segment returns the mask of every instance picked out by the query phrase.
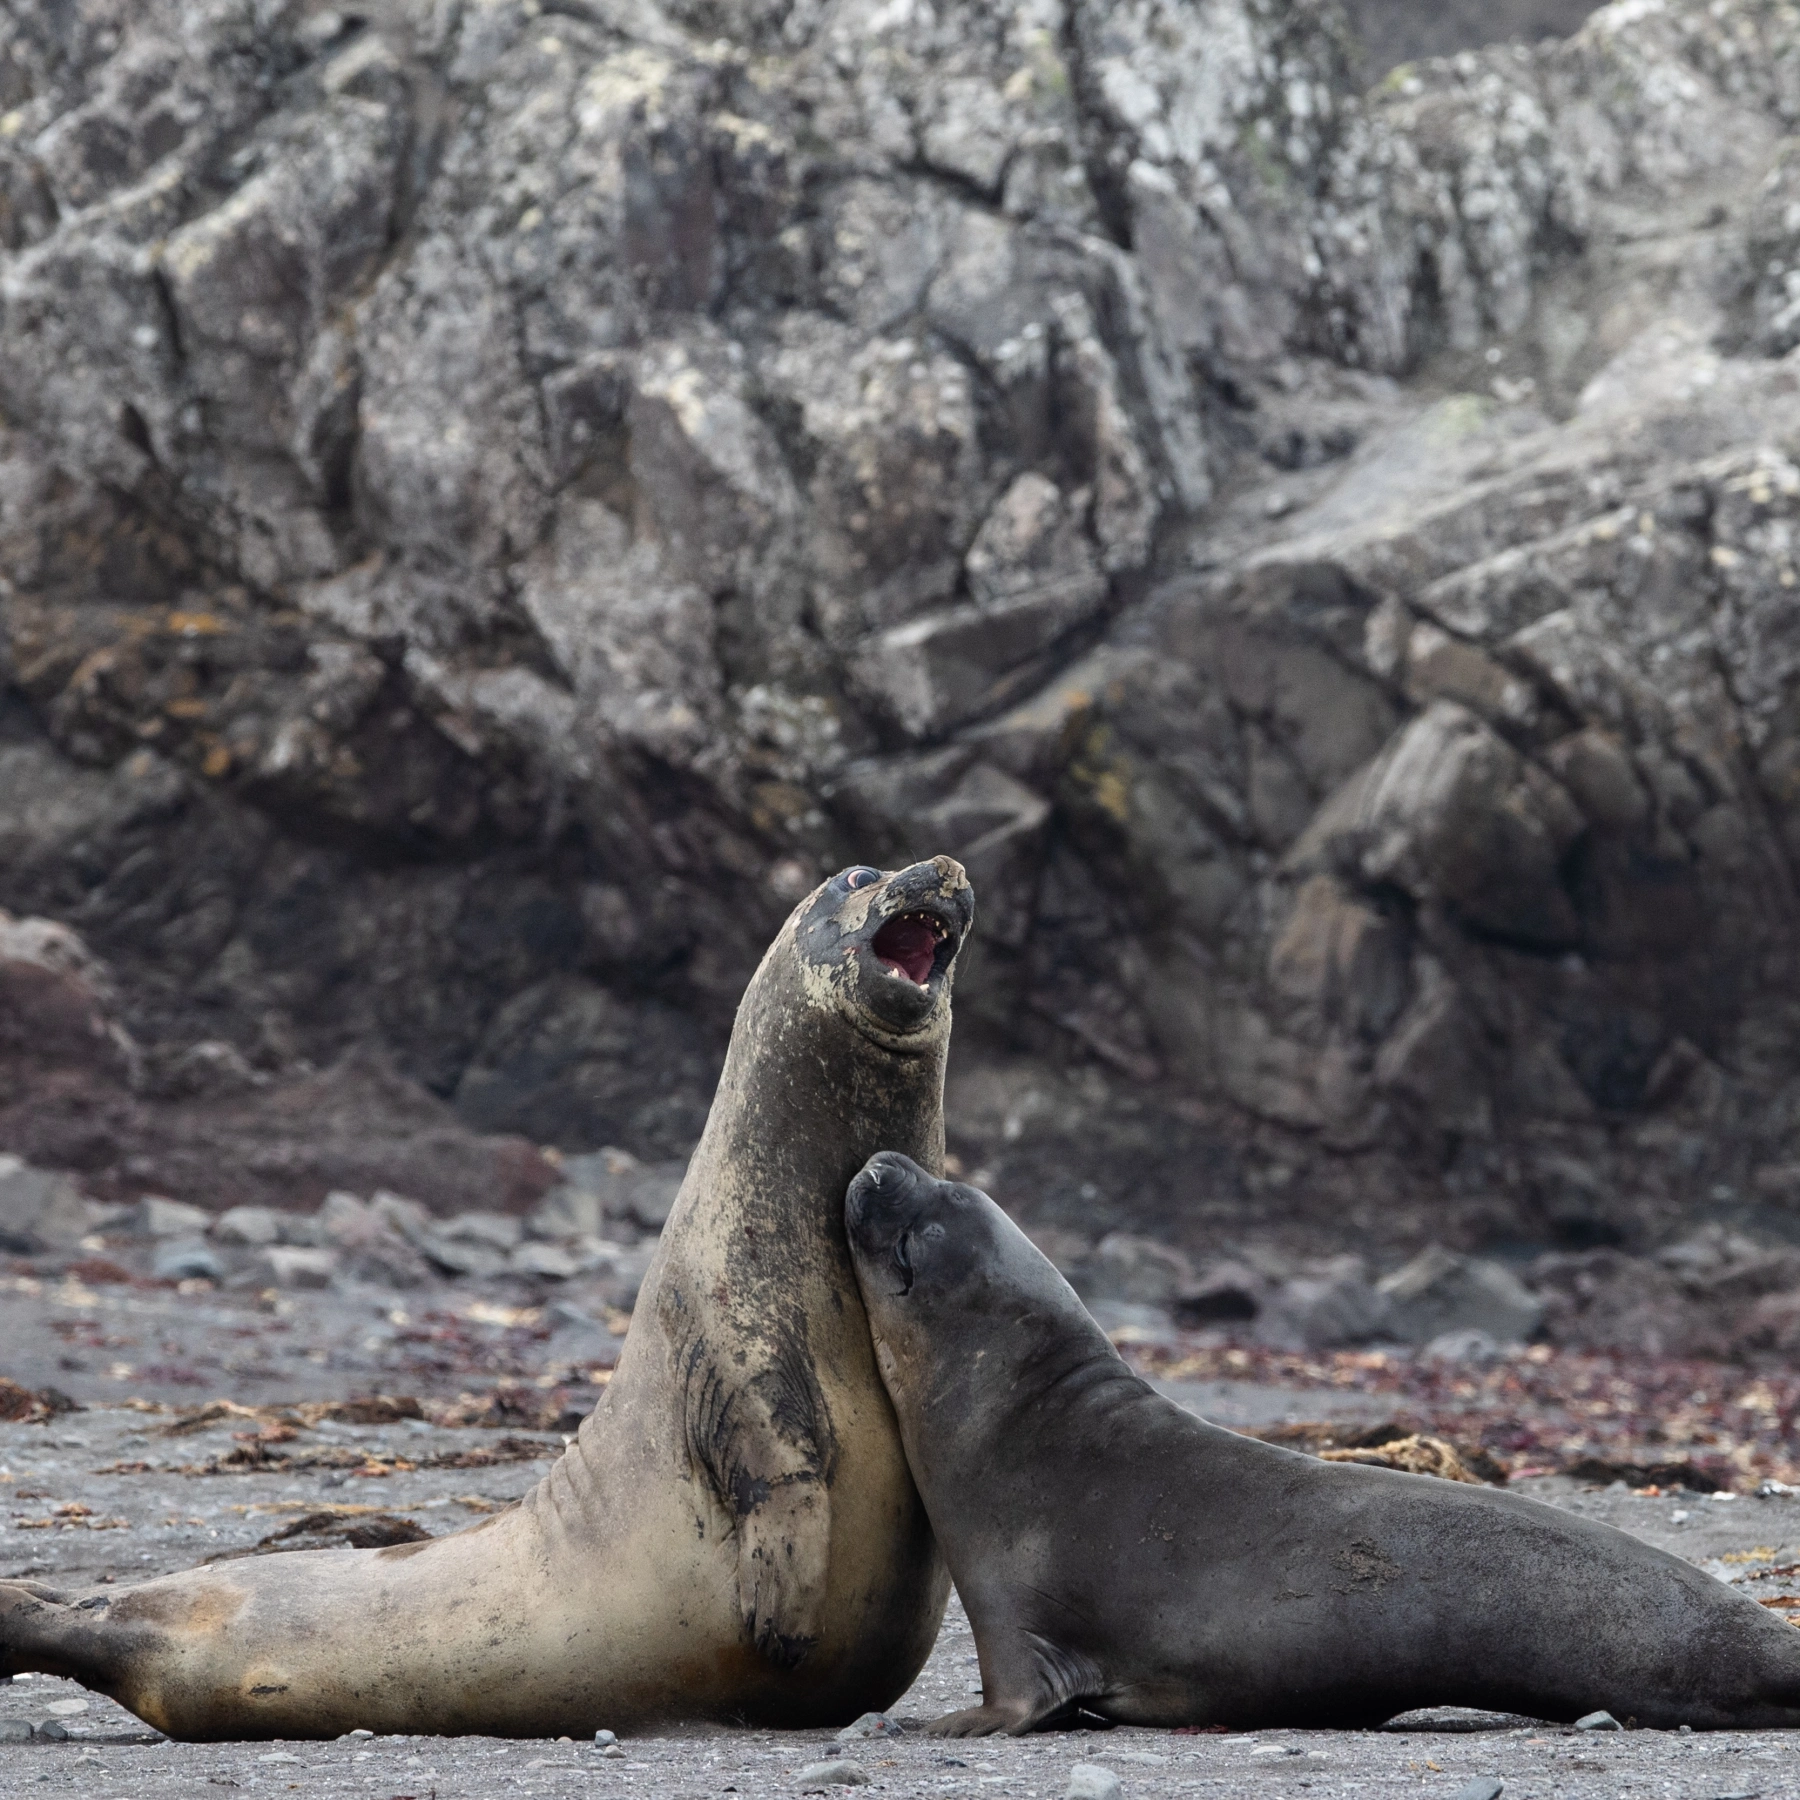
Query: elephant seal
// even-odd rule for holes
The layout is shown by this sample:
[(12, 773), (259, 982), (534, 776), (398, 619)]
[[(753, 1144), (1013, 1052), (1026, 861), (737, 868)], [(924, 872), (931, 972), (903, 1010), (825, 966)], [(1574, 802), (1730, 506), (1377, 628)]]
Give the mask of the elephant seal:
[(1385, 1469), (1322, 1461), (1237, 1436), (1189, 1415), (1131, 1372), (1054, 1268), (985, 1194), (928, 1175), (903, 1155), (876, 1155), (847, 1191), (847, 1228), (878, 1355), (916, 1482), (975, 1631), (984, 1704), (936, 1722), (945, 1735), (1020, 1734), (1088, 1712), (1138, 1726), (1369, 1727), (1417, 1706), (1455, 1704), (1567, 1721), (1599, 1708), (1647, 1727), (1752, 1728), (1800, 1725), (1800, 1632), (1691, 1565), (1611, 1528), (1515, 1495)]
[(576, 1734), (687, 1719), (819, 1727), (886, 1706), (907, 1687), (934, 1642), (949, 1586), (878, 1375), (842, 1229), (843, 1189), (874, 1149), (900, 1144), (927, 1166), (940, 1166), (953, 963), (973, 921), (974, 896), (960, 864), (942, 857), (893, 873), (848, 869), (800, 903), (761, 962), (740, 1005), (715, 1102), (645, 1282), (613, 1379), (566, 1453), (519, 1505), (451, 1537), (378, 1549), (296, 1552), (75, 1594), (29, 1583), (0, 1583), (0, 1671), (71, 1675), (179, 1739), (328, 1738), (361, 1727), (380, 1733)]

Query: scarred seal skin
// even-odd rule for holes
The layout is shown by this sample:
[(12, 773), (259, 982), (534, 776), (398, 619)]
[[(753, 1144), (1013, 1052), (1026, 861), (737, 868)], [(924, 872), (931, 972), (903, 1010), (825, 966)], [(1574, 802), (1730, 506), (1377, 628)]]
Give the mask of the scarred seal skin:
[(742, 999), (715, 1103), (649, 1272), (613, 1379), (563, 1458), (519, 1505), (451, 1537), (381, 1549), (286, 1553), (85, 1593), (0, 1583), (0, 1671), (71, 1675), (181, 1739), (327, 1738), (347, 1731), (572, 1735), (690, 1719), (820, 1727), (890, 1705), (924, 1663), (940, 1622), (948, 1585), (877, 1372), (843, 1233), (843, 1189), (874, 1149), (899, 1145), (929, 1168), (943, 1161), (942, 1092), (954, 959), (973, 922), (973, 893), (959, 864), (944, 856), (894, 873), (846, 870), (799, 905), (765, 956)]
[(1051, 1264), (984, 1193), (935, 1178), (903, 1155), (876, 1155), (847, 1191), (847, 1227), (882, 1372), (931, 1522), (974, 1626), (984, 1703), (935, 1723), (946, 1735), (1021, 1734), (1084, 1712), (1147, 1726), (1367, 1728), (1420, 1705), (1464, 1705), (1568, 1721), (1600, 1708), (1645, 1727), (1752, 1728), (1800, 1726), (1800, 1631), (1691, 1565), (1616, 1530), (1516, 1495), (1373, 1467), (1333, 1464), (1236, 1436), (1187, 1414), (1131, 1372)]

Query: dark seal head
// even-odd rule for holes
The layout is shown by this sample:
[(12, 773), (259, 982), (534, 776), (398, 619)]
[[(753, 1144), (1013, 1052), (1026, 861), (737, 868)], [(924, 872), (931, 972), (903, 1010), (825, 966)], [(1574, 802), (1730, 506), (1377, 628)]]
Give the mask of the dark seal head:
[(1324, 1462), (1222, 1431), (1179, 1408), (1130, 1371), (1056, 1270), (985, 1194), (935, 1177), (900, 1154), (874, 1156), (846, 1191), (846, 1227), (882, 1374), (933, 1530), (970, 1615), (981, 1663), (984, 1704), (936, 1723), (947, 1734), (1023, 1733), (1088, 1711), (1125, 1724), (1254, 1728), (1373, 1726), (1414, 1707), (1455, 1704), (1567, 1721), (1601, 1708), (1645, 1726), (1800, 1727), (1800, 1632), (1697, 1568), (1614, 1529), (1513, 1494), (1389, 1470)]

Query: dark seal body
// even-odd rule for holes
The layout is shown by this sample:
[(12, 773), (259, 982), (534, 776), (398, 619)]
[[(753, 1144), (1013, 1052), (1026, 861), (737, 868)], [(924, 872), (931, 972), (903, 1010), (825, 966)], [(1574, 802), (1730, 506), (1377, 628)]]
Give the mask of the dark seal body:
[(937, 1723), (947, 1733), (1025, 1732), (1083, 1709), (1132, 1725), (1347, 1728), (1372, 1726), (1415, 1706), (1460, 1704), (1568, 1721), (1599, 1708), (1646, 1727), (1751, 1728), (1800, 1726), (1800, 1632), (1695, 1567), (1618, 1531), (1516, 1495), (1394, 1471), (1321, 1461), (1236, 1436), (1189, 1415), (1132, 1374), (1055, 1269), (985, 1194), (932, 1177), (900, 1156), (878, 1156), (850, 1187), (846, 1214), (857, 1272), (911, 1467), (976, 1634), (985, 1703)]
[(28, 1583), (0, 1583), (0, 1670), (62, 1673), (109, 1694), (170, 1735), (187, 1738), (330, 1737), (349, 1731), (573, 1736), (681, 1719), (824, 1726), (891, 1703), (926, 1659), (948, 1588), (877, 1371), (842, 1228), (842, 1190), (873, 1150), (900, 1143), (928, 1166), (941, 1166), (952, 961), (974, 913), (962, 868), (945, 857), (898, 872), (846, 871), (797, 907), (754, 975), (739, 1010), (716, 1100), (648, 1275), (612, 1382), (566, 1454), (518, 1506), (448, 1538), (378, 1550), (303, 1552), (239, 1561), (137, 1584), (66, 1594)]

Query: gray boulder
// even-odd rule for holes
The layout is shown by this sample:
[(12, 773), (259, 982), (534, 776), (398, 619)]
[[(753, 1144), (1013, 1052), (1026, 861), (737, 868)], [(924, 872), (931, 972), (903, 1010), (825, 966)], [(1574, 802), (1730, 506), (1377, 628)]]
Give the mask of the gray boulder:
[(340, 1264), (340, 1253), (336, 1249), (295, 1246), (271, 1246), (260, 1252), (260, 1260), (274, 1286), (301, 1289), (320, 1289), (329, 1286)]
[(1359, 1257), (1345, 1256), (1330, 1260), (1309, 1273), (1282, 1282), (1270, 1291), (1255, 1319), (1254, 1336), (1257, 1341), (1279, 1349), (1323, 1349), (1358, 1344), (1391, 1334), (1389, 1297), (1368, 1280), (1366, 1267)]
[(225, 1279), (226, 1264), (212, 1247), (199, 1239), (173, 1239), (158, 1244), (152, 1259), (151, 1273), (158, 1279), (177, 1281), (198, 1278), (218, 1283)]
[(1528, 1340), (1544, 1319), (1544, 1303), (1507, 1269), (1489, 1260), (1461, 1255), (1435, 1245), (1419, 1253), (1403, 1267), (1382, 1278), (1376, 1288), (1386, 1303), (1386, 1329), (1404, 1342), (1425, 1343), (1455, 1332), (1482, 1332), (1500, 1343)]
[(195, 1237), (206, 1232), (213, 1224), (213, 1217), (205, 1209), (161, 1196), (147, 1195), (140, 1199), (127, 1217), (126, 1226), (136, 1236), (158, 1239)]
[(21, 1157), (0, 1153), (0, 1249), (19, 1256), (74, 1247), (91, 1228), (91, 1209), (75, 1184), (63, 1176), (31, 1167)]
[(211, 1233), (218, 1242), (259, 1248), (263, 1248), (283, 1241), (283, 1217), (273, 1208), (245, 1205), (230, 1208), (213, 1222)]
[[(783, 917), (827, 873), (852, 861), (956, 853), (981, 886), (984, 925), (958, 983), (992, 1078), (958, 1087), (957, 1144), (1000, 1187), (1093, 1229), (1151, 1236), (1173, 1211), (1248, 1213), (1262, 1167), (1306, 1167), (1288, 1202), (1346, 1246), (1377, 1229), (1553, 1235), (1574, 1248), (1669, 1232), (1695, 1200), (1800, 1162), (1793, 985), (1800, 795), (1791, 19), (1763, 0), (1553, 11), (1571, 37), (1471, 49), (1517, 8), (1354, 8), (1239, 0), (994, 12), (827, 0), (803, 9), (570, 8), (396, 0), (376, 18), (275, 0), (93, 0), (63, 32), (18, 9), (0, 21), (0, 710), (0, 903), (65, 922), (0, 936), (0, 1139), (104, 1192), (312, 1202), (327, 1189), (404, 1184), (442, 1208), (528, 1209), (543, 1193), (537, 1150), (610, 1144), (672, 1169), (698, 1136), (737, 995)], [(656, 1192), (588, 1209), (574, 1180), (547, 1239), (661, 1221)], [(1460, 52), (1375, 78), (1404, 43)], [(328, 1132), (312, 1108), (350, 1051)], [(88, 961), (52, 941), (79, 915)]]

